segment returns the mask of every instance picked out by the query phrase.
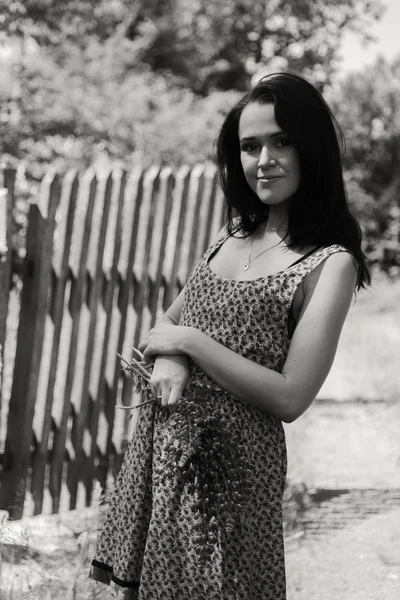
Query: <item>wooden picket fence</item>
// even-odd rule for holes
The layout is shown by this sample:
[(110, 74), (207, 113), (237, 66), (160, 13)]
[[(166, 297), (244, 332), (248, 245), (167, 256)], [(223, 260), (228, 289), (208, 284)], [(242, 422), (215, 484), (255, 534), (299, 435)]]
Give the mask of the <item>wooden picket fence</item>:
[(82, 175), (71, 171), (61, 178), (52, 171), (43, 178), (40, 190), (29, 206), (25, 257), (18, 263), (11, 248), (11, 215), (15, 200), (15, 171), (4, 171), (2, 184), (7, 190), (7, 250), (0, 251), (0, 353), (1, 365), (12, 334), (7, 320), (10, 310), (12, 281), (17, 277), (21, 282), (20, 305), (13, 360), (12, 383), (7, 396), (4, 379), (2, 387), (2, 415), (7, 415), (0, 427), (1, 479), (0, 508), (8, 510), (13, 519), (28, 513), (54, 512), (91, 504), (93, 486), (96, 479), (105, 487), (109, 476), (116, 474), (133, 425), (127, 411), (115, 410), (116, 402), (131, 406), (134, 397), (131, 379), (122, 371), (117, 352), (130, 359), (132, 351), (181, 290), (191, 270), (222, 226), (223, 204), (213, 168), (199, 165), (194, 167), (136, 169), (128, 173), (116, 169), (102, 178), (91, 170)]

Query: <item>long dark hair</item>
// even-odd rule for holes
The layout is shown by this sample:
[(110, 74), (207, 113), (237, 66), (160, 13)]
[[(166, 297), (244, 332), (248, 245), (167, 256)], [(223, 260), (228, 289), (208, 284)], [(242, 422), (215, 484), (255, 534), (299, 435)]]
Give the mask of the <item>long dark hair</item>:
[(261, 202), (256, 194), (247, 183), (241, 164), (238, 128), (242, 112), (249, 103), (273, 104), (277, 123), (291, 140), (299, 155), (301, 174), (300, 186), (289, 202), (287, 244), (291, 248), (303, 248), (309, 245), (323, 247), (333, 244), (340, 244), (347, 248), (358, 262), (357, 289), (370, 285), (371, 277), (366, 258), (361, 248), (362, 234), (359, 224), (349, 209), (342, 171), (341, 155), (345, 148), (343, 132), (320, 93), (304, 79), (291, 73), (276, 73), (261, 79), (229, 112), (216, 139), (215, 154), (220, 184), (225, 197), (225, 226), (231, 236), (240, 229), (246, 236), (252, 233), (268, 218), (269, 207)]

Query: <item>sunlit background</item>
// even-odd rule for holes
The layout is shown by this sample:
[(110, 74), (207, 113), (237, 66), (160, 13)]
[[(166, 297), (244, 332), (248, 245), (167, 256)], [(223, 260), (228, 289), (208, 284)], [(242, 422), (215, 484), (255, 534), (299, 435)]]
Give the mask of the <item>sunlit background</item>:
[(383, 14), (379, 21), (373, 24), (370, 29), (370, 33), (374, 39), (368, 42), (362, 43), (357, 35), (350, 32), (346, 33), (342, 42), (340, 52), (342, 59), (342, 72), (346, 73), (350, 71), (355, 71), (372, 65), (379, 55), (390, 61), (399, 56), (400, 48), (399, 28), (400, 24), (400, 2), (397, 0), (385, 0), (384, 5), (385, 9)]

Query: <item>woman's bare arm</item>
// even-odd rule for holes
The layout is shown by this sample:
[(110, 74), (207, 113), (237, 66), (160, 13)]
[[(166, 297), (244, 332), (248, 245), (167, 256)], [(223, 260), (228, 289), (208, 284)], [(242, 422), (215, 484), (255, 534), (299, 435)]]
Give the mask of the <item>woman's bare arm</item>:
[(329, 256), (316, 272), (311, 285), (305, 287), (305, 300), (282, 373), (276, 372), (241, 356), (217, 342), (200, 331), (194, 330), (184, 338), (183, 349), (219, 386), (235, 397), (274, 415), (285, 422), (294, 421), (307, 409), (316, 396), (331, 368), (344, 321), (350, 306), (356, 282), (356, 270), (350, 253), (341, 252)]
[(185, 288), (183, 288), (177, 297), (172, 303), (161, 319), (160, 318), (159, 322), (170, 322), (171, 324), (178, 325), (183, 304), (184, 298)]

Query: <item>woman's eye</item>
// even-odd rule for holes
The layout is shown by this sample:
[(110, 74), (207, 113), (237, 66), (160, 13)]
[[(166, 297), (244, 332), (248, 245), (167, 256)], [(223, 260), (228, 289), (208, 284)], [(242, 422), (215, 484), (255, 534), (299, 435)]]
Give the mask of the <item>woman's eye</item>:
[(257, 149), (257, 145), (249, 142), (247, 143), (242, 144), (241, 149), (244, 152), (253, 152)]
[[(242, 144), (241, 145), (241, 151), (244, 152), (249, 153), (253, 153), (259, 150), (259, 146), (257, 143), (253, 142), (246, 142)], [(275, 147), (280, 148), (286, 147), (287, 146), (291, 144), (289, 138), (285, 137), (283, 138), (277, 138), (275, 142)]]
[(290, 145), (290, 140), (287, 138), (278, 138), (276, 142), (277, 147), (283, 147), (289, 145)]

